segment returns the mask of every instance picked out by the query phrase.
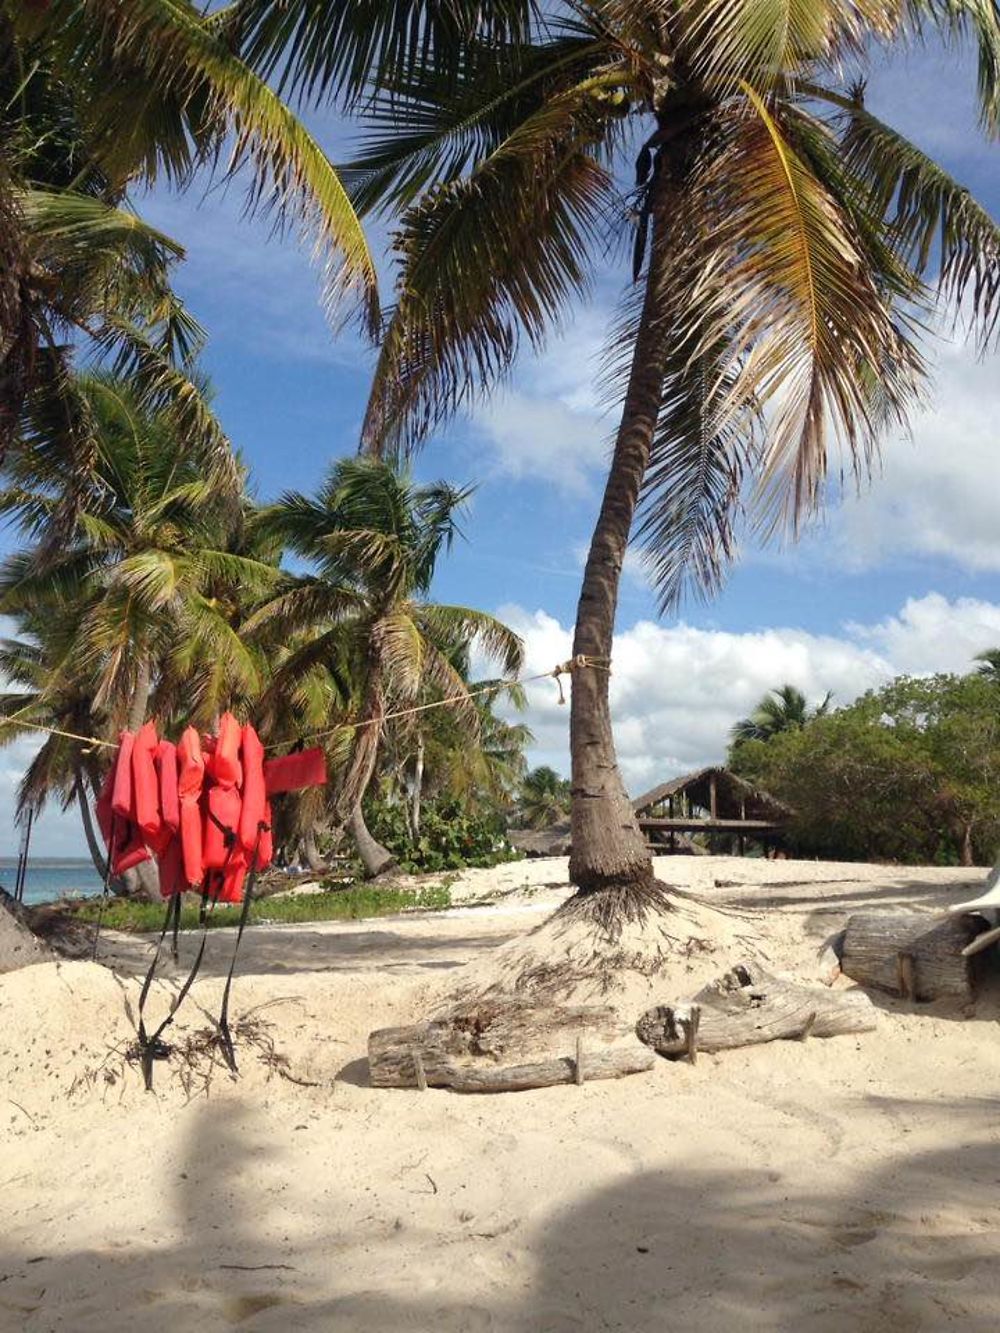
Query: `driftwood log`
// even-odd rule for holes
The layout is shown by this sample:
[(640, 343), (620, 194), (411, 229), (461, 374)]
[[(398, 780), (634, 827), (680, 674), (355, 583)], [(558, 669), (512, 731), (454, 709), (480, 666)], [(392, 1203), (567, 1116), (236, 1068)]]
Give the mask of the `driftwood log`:
[(838, 992), (777, 978), (755, 963), (743, 962), (704, 988), (689, 1003), (650, 1009), (640, 1019), (635, 1030), (642, 1041), (663, 1055), (695, 1054), (695, 1050), (710, 1052), (785, 1039), (803, 1039), (809, 1036), (826, 1037), (872, 1030), (876, 1025), (876, 1014), (870, 999), (861, 992)]
[(460, 1005), (444, 1016), (409, 1027), (389, 1028), (372, 1032), (367, 1043), (371, 1084), (380, 1087), (446, 1087), (465, 1092), (511, 1091), (627, 1075), (652, 1068), (655, 1054), (637, 1040), (633, 1027), (608, 1006), (539, 1006), (506, 997)]
[(972, 915), (941, 918), (919, 911), (901, 909), (893, 911), (865, 912), (851, 915), (845, 929), (841, 964), (843, 973), (861, 985), (915, 1000), (955, 999), (968, 1000), (972, 998), (974, 981), (973, 964), (962, 952), (986, 929), (986, 921)]

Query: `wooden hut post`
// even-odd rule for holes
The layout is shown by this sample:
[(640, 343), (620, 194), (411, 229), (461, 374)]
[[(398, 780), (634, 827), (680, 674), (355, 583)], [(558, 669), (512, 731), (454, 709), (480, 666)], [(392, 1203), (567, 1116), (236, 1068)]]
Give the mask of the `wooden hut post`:
[(709, 784), (710, 802), (710, 818), (715, 821), (718, 817), (717, 788), (717, 779), (714, 770), (710, 776)]

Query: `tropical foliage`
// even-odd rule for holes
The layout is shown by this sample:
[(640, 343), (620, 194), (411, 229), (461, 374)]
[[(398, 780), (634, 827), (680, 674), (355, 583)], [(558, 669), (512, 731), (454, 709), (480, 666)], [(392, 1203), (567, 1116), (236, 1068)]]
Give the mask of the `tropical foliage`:
[(846, 706), (764, 739), (749, 739), (731, 750), (731, 763), (736, 771), (787, 802), (796, 811), (789, 838), (801, 854), (850, 859), (959, 863), (992, 862), (1000, 836), (1000, 713), (995, 682), (978, 672), (966, 676), (940, 675), (924, 679), (902, 677)]

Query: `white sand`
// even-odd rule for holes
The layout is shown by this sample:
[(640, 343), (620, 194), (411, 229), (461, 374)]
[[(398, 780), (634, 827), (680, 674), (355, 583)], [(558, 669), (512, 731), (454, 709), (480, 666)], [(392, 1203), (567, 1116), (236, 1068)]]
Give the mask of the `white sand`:
[[(1000, 1320), (1000, 1048), (995, 997), (982, 996), (972, 1017), (880, 999), (879, 1031), (855, 1038), (777, 1044), (671, 1064), (628, 1079), (487, 1098), (366, 1088), (364, 1045), (370, 1028), (419, 1018), (457, 979), (459, 966), (540, 923), (543, 908), (558, 901), (566, 863), (549, 860), (469, 873), (453, 892), (472, 901), (493, 887), (511, 892), (499, 906), (343, 925), (260, 928), (248, 934), (233, 1002), (236, 1017), (262, 1004), (268, 1035), (305, 1088), (268, 1069), (244, 1043), (239, 1081), (218, 1069), (207, 1096), (158, 1064), (154, 1095), (112, 1049), (134, 1037), (135, 977), (149, 946), (117, 937), (102, 952), (120, 971), (84, 963), (44, 963), (0, 978), (0, 1329), (75, 1333), (257, 1331), (509, 1330), (513, 1333), (762, 1329), (992, 1333)], [(932, 907), (969, 897), (986, 872), (679, 857), (659, 864), (660, 875), (736, 908), (751, 940), (765, 940), (773, 966), (810, 976), (819, 942), (857, 906), (904, 901)], [(182, 1012), (181, 1039), (216, 1005), (232, 932), (213, 932), (207, 970)], [(151, 1010), (163, 1014), (173, 982), (154, 988)], [(737, 959), (709, 958), (715, 972)]]

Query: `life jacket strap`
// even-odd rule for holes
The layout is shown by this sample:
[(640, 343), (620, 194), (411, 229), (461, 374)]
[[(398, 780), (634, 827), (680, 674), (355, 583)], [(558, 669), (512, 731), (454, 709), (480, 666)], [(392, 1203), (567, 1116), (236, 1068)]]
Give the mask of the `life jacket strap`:
[(244, 888), (244, 898), (236, 938), (224, 989), (218, 1022), (221, 1050), (227, 1065), (234, 1074), (238, 1073), (234, 1045), (228, 1019), (229, 1001), (236, 963), (245, 927), (247, 922), (258, 870), (258, 856), (262, 835), (270, 830), (270, 825), (262, 820), (258, 822), (256, 838), (248, 876)]

